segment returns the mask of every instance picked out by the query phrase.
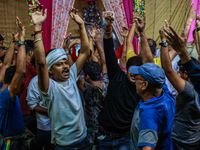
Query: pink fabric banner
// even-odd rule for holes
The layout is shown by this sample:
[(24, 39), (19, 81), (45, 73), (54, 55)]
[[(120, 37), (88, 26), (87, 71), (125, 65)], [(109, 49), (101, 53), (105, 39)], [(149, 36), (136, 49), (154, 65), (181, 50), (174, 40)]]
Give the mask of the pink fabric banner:
[(127, 25), (126, 16), (124, 12), (124, 9), (122, 0), (102, 0), (102, 2), (104, 6), (106, 11), (113, 11), (115, 14), (115, 21), (113, 23), (114, 29), (120, 43), (121, 45), (123, 42), (123, 38), (120, 34), (120, 30), (121, 31), (123, 26), (126, 27)]
[(40, 0), (40, 3), (44, 6), (44, 10), (47, 9), (47, 18), (43, 24), (42, 27), (43, 32), (42, 35), (44, 45), (45, 51), (46, 52), (50, 50), (51, 46), (51, 36), (52, 20), (52, 0)]
[(62, 45), (63, 40), (64, 42), (64, 38), (67, 34), (67, 29), (70, 17), (69, 14), (69, 10), (73, 7), (75, 0), (53, 0), (53, 3), (52, 8), (53, 6), (52, 15), (52, 34), (51, 38), (52, 38), (51, 48), (60, 48)]
[[(195, 29), (196, 19), (194, 20), (193, 21), (191, 25), (190, 32), (188, 38), (188, 42), (190, 42), (194, 40), (193, 37), (193, 30)], [(193, 8), (196, 8), (196, 14), (200, 14), (200, 0), (191, 0), (191, 5), (194, 4)]]
[[(131, 28), (133, 22), (132, 18), (133, 8), (133, 1), (131, 0), (123, 0), (124, 9), (125, 11), (126, 17), (128, 28), (128, 29), (132, 29)], [(135, 53), (138, 55), (139, 51), (138, 48), (139, 44), (138, 43), (138, 38), (137, 40), (136, 36), (134, 36), (133, 41), (133, 45)]]

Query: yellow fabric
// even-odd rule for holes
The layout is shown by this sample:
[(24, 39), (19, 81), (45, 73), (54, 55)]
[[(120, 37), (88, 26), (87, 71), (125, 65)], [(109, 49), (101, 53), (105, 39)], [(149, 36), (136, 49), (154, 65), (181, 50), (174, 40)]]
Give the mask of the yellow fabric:
[[(128, 50), (127, 55), (127, 62), (128, 60), (128, 59), (134, 56), (137, 56), (134, 51), (135, 50)], [(161, 67), (162, 67), (161, 63), (161, 59), (162, 58), (158, 57), (153, 59), (155, 64)]]
[(161, 62), (161, 57), (158, 57), (153, 59), (155, 64), (161, 67), (162, 67)]
[(129, 58), (135, 56), (137, 56), (134, 51), (135, 50), (128, 50), (127, 55), (127, 62)]

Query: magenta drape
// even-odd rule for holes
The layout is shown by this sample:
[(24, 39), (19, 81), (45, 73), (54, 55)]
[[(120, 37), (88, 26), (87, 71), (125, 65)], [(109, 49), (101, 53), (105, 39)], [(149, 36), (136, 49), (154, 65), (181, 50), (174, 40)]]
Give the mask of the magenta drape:
[[(129, 30), (130, 29), (133, 21), (132, 19), (133, 7), (133, 1), (131, 0), (123, 0), (124, 10), (125, 10), (126, 18), (128, 26)], [(138, 48), (139, 44), (138, 46), (138, 41), (136, 37), (137, 36), (134, 36), (133, 43), (134, 50), (137, 55), (139, 53)]]
[[(200, 14), (200, 0), (191, 0), (191, 5), (194, 4), (193, 8), (196, 8), (196, 14)], [(194, 40), (193, 37), (193, 30), (195, 29), (196, 19), (194, 20), (193, 21), (191, 25), (190, 34), (189, 32), (188, 42), (190, 42)]]
[(42, 27), (43, 32), (42, 35), (44, 45), (45, 51), (46, 52), (50, 50), (51, 46), (51, 36), (52, 20), (52, 0), (40, 0), (40, 3), (44, 6), (44, 10), (47, 9), (47, 18), (43, 24)]

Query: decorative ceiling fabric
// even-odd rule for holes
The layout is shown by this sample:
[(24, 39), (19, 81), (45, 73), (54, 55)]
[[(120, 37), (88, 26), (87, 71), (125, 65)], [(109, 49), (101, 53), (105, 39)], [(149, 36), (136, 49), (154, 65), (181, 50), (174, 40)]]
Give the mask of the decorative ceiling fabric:
[(102, 0), (102, 2), (104, 6), (106, 11), (113, 11), (115, 14), (115, 20), (113, 24), (114, 28), (115, 31), (119, 40), (120, 44), (123, 44), (123, 38), (120, 34), (120, 32), (123, 26), (127, 27), (127, 24), (126, 17), (124, 9), (123, 2), (122, 0)]
[(73, 7), (75, 0), (53, 0), (52, 11), (52, 29), (51, 44), (51, 48), (60, 48), (62, 45), (63, 40), (67, 33), (67, 29), (70, 17), (69, 14), (69, 10)]
[(191, 4), (191, 0), (148, 0), (149, 1), (145, 1), (146, 19), (146, 34), (148, 38), (152, 38), (153, 39), (158, 43), (160, 42), (159, 31), (160, 28), (163, 27), (165, 18), (175, 30), (180, 34), (183, 28), (187, 18), (187, 15), (189, 11)]
[(25, 38), (28, 39), (33, 40), (33, 36), (32, 38), (31, 35), (33, 32), (33, 27), (30, 26), (30, 20), (28, 14), (28, 6), (25, 0), (15, 0), (17, 1), (9, 0), (0, 0), (0, 30), (3, 30), (7, 36), (6, 37), (4, 41), (4, 45), (5, 47), (9, 46), (9, 44), (12, 38), (12, 32), (15, 32), (16, 34), (17, 30), (15, 20), (15, 19), (17, 15), (20, 19), (22, 23), (26, 28), (26, 34)]

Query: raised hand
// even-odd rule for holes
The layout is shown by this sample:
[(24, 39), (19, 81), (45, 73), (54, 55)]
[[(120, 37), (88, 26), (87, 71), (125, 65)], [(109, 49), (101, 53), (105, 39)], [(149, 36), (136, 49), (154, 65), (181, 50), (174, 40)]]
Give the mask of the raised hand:
[(93, 40), (93, 41), (97, 43), (100, 42), (101, 42), (102, 38), (102, 33), (100, 29), (96, 29), (98, 30), (95, 30), (95, 34)]
[(65, 38), (62, 46), (64, 50), (68, 50), (70, 42), (71, 37), (71, 33), (69, 33), (69, 35)]
[(13, 36), (13, 41), (15, 41), (15, 42), (20, 40), (23, 41), (24, 41), (25, 35), (25, 26), (23, 26), (19, 18), (17, 16), (16, 19), (16, 24), (18, 31), (18, 33), (14, 35), (14, 33), (12, 34)]
[(172, 48), (179, 54), (186, 50), (187, 39), (187, 35), (186, 37), (185, 33), (183, 29), (181, 36), (178, 35), (174, 29), (170, 26), (169, 28), (171, 32), (172, 31), (173, 34), (172, 34), (168, 31), (165, 29), (164, 28), (165, 35), (167, 42), (168, 44), (169, 42), (169, 46), (170, 44)]
[(120, 33), (123, 37), (127, 37), (129, 32), (128, 28), (124, 27), (122, 27), (122, 31), (121, 29)]
[(78, 9), (72, 8), (69, 12), (71, 18), (80, 26), (84, 24), (84, 22), (80, 16), (78, 14)]
[(39, 3), (33, 7), (32, 10), (32, 16), (33, 24), (36, 25), (42, 25), (42, 23), (46, 20), (47, 14), (47, 10), (46, 8), (43, 15), (43, 6)]
[(133, 20), (136, 24), (137, 29), (140, 33), (144, 31), (145, 30), (146, 20), (146, 13), (144, 10), (144, 16), (142, 19), (140, 15), (140, 17), (137, 15), (133, 15)]
[(105, 18), (106, 23), (104, 24), (108, 26), (112, 24), (114, 20), (114, 13), (112, 12), (104, 12), (102, 16), (104, 18)]
[(196, 28), (199, 28), (200, 26), (200, 15), (197, 15), (196, 22)]
[(164, 27), (159, 30), (160, 36), (162, 42), (166, 41), (166, 38), (164, 30), (165, 30), (169, 33), (170, 33), (169, 22), (168, 24), (167, 20), (165, 20), (165, 23)]
[(92, 25), (94, 26), (90, 26), (89, 30), (88, 28), (89, 36), (89, 37), (94, 38), (95, 34), (95, 31), (100, 27), (97, 25)]
[(195, 5), (193, 3), (190, 9), (190, 11), (188, 15), (188, 21), (192, 22), (195, 18), (196, 16), (196, 9), (192, 7)]

